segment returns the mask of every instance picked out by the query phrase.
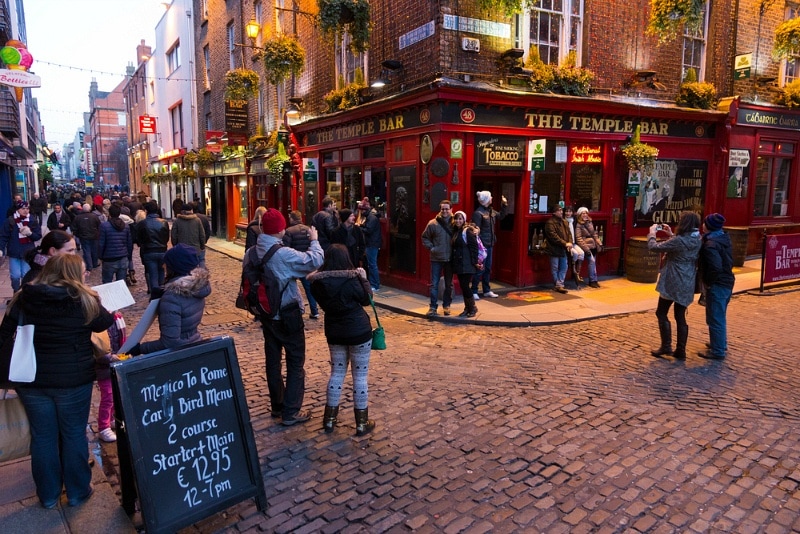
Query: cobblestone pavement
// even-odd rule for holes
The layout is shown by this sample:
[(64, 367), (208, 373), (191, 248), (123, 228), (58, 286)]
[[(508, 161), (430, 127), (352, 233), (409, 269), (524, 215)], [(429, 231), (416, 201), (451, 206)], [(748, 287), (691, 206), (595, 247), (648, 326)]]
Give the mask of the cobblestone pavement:
[[(201, 330), (205, 336), (229, 334), (235, 338), (268, 497), (268, 510), (261, 514), (250, 499), (189, 528), (185, 532), (470, 532), (800, 532), (800, 406), (795, 325), (800, 293), (788, 291), (772, 296), (735, 296), (729, 308), (730, 356), (725, 362), (706, 361), (694, 356), (707, 339), (703, 307), (690, 307), (690, 356), (685, 363), (650, 357), (649, 352), (658, 342), (654, 315), (637, 314), (560, 326), (521, 328), (483, 327), (442, 324), (381, 311), (390, 349), (373, 353), (370, 376), (370, 415), (378, 422), (374, 434), (355, 438), (351, 395), (343, 396), (339, 427), (330, 435), (320, 431), (328, 368), (322, 321), (307, 320), (306, 404), (315, 415), (307, 424), (285, 428), (270, 417), (264, 370), (263, 341), (258, 325), (233, 307), (240, 270), (240, 262), (209, 250), (207, 259), (214, 287)], [(115, 446), (103, 444), (103, 460), (112, 485), (116, 480)], [(142, 275), (133, 293), (144, 300)], [(141, 309), (125, 313), (132, 326)]]

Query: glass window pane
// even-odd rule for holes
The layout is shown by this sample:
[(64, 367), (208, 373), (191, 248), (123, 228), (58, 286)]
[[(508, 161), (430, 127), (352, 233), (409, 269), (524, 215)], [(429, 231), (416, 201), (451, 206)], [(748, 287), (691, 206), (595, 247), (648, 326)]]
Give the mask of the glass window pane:
[(577, 208), (583, 206), (587, 207), (591, 211), (599, 211), (600, 207), (602, 172), (602, 165), (590, 164), (572, 164), (570, 174), (570, 193), (569, 198), (571, 203)]
[(791, 160), (783, 158), (776, 158), (776, 171), (775, 184), (773, 190), (773, 197), (772, 216), (786, 216), (788, 213), (788, 187), (791, 164)]
[(754, 198), (754, 216), (766, 216), (769, 212), (769, 202), (770, 198), (768, 194), (770, 186), (769, 184), (772, 158), (759, 157), (757, 161)]
[(364, 171), (364, 196), (369, 198), (373, 208), (377, 210), (379, 217), (385, 217), (385, 207), (387, 184), (387, 175), (385, 167), (366, 167)]
[(361, 167), (345, 167), (343, 170), (343, 187), (342, 200), (339, 207), (347, 208), (355, 211), (357, 203), (361, 200), (362, 196), (361, 192), (362, 188), (361, 176)]
[(341, 177), (340, 170), (336, 168), (326, 169), (326, 194), (332, 198), (338, 205), (341, 205)]

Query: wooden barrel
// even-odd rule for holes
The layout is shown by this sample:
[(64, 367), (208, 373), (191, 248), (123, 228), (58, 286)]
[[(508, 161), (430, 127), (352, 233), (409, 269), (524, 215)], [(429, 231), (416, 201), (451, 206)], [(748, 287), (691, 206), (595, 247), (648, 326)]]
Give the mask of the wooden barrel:
[(732, 244), (733, 265), (737, 267), (742, 267), (746, 259), (749, 234), (749, 227), (724, 227), (724, 229), (728, 234), (731, 240)]
[(628, 240), (625, 258), (625, 264), (626, 276), (630, 281), (644, 283), (653, 283), (657, 281), (660, 263), (660, 258), (661, 254), (656, 252), (651, 252), (648, 248), (646, 237), (633, 237)]

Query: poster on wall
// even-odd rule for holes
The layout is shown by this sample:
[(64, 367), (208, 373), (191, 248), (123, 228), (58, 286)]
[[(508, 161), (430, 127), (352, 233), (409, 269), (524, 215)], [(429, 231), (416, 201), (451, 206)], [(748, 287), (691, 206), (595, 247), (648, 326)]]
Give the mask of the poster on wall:
[(634, 227), (647, 227), (655, 223), (664, 223), (674, 226), (679, 221), (681, 211), (702, 209), (708, 165), (707, 161), (689, 160), (656, 160), (653, 169), (643, 171), (638, 195), (636, 199), (634, 214)]
[(727, 198), (746, 198), (747, 194), (749, 179), (749, 175), (750, 151), (743, 149), (731, 149), (729, 153), (729, 177), (727, 185)]
[(418, 240), (416, 233), (416, 211), (415, 207), (416, 191), (416, 166), (391, 167), (389, 180), (390, 224), (389, 232), (390, 236), (390, 269), (396, 269), (411, 273), (415, 273), (416, 257), (416, 244)]

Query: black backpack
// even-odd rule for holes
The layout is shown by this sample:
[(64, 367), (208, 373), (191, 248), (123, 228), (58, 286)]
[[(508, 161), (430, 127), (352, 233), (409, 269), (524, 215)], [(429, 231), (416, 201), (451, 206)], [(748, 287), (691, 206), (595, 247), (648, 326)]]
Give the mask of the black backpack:
[(281, 289), (278, 280), (272, 271), (265, 268), (270, 259), (283, 244), (275, 243), (259, 261), (253, 261), (256, 256), (256, 246), (251, 247), (246, 254), (243, 264), (242, 278), (239, 293), (236, 302), (236, 308), (245, 309), (254, 315), (263, 318), (272, 319), (280, 311), (282, 295), (291, 280)]

